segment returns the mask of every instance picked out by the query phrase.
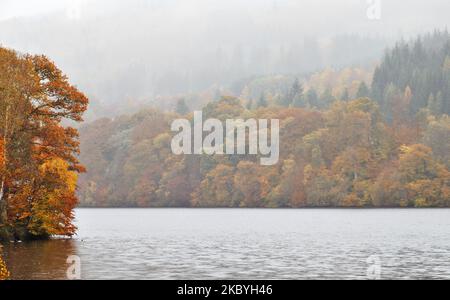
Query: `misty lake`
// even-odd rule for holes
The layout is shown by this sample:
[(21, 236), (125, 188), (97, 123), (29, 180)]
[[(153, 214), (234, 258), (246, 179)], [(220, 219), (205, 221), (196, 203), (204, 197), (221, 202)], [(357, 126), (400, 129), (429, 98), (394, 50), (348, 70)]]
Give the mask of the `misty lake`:
[(4, 256), (14, 279), (66, 279), (67, 256), (76, 255), (81, 259), (81, 279), (366, 279), (368, 270), (376, 264), (382, 279), (422, 279), (427, 278), (450, 279), (450, 209), (235, 209), (76, 209), (78, 230), (76, 238), (11, 244), (4, 247)]

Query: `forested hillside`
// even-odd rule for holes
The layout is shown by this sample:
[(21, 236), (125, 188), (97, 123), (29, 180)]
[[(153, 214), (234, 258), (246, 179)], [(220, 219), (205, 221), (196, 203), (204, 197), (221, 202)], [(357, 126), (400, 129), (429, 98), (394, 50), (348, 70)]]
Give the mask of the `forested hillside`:
[(80, 196), (82, 205), (103, 206), (135, 206), (264, 207), (347, 206), (450, 206), (450, 118), (446, 115), (438, 117), (424, 112), (423, 119), (413, 120), (406, 126), (397, 127), (384, 122), (377, 103), (367, 98), (334, 103), (330, 109), (324, 111), (276, 107), (246, 110), (237, 98), (226, 98), (205, 107), (204, 114), (221, 119), (230, 118), (279, 118), (281, 123), (280, 134), (280, 162), (273, 167), (260, 166), (256, 156), (198, 156), (194, 155), (176, 156), (170, 152), (171, 133), (167, 130), (174, 115), (151, 110), (127, 117), (100, 120), (82, 129), (82, 160), (88, 167), (88, 173), (80, 178)]
[(450, 98), (450, 38), (448, 32), (436, 32), (408, 43), (401, 42), (387, 52), (373, 75), (362, 69), (348, 68), (338, 71), (328, 69), (305, 78), (296, 78), (281, 76), (255, 78), (242, 83), (236, 90), (240, 96), (224, 96), (220, 100), (212, 98), (203, 110), (204, 118), (232, 119), (280, 119), (280, 162), (272, 167), (258, 165), (258, 156), (244, 155), (196, 155), (176, 156), (171, 153), (170, 144), (173, 133), (169, 131), (172, 119), (184, 116), (193, 119), (183, 99), (179, 100), (175, 114), (154, 110), (146, 110), (134, 115), (98, 120), (82, 129), (82, 150), (81, 159), (88, 167), (89, 172), (80, 179), (80, 197), (84, 206), (117, 206), (272, 207), (323, 207), (348, 206), (357, 207), (450, 206), (450, 119), (448, 115)]
[[(375, 69), (371, 94), (373, 98), (379, 102), (383, 112), (388, 120), (392, 120), (395, 114), (401, 110), (405, 117), (412, 118), (421, 108), (428, 108), (433, 114), (450, 114), (450, 36), (447, 31), (435, 33), (421, 37), (410, 43), (402, 42), (398, 43), (394, 48), (386, 53), (379, 67)], [(411, 90), (411, 99), (406, 103), (402, 103), (400, 99), (406, 88)]]

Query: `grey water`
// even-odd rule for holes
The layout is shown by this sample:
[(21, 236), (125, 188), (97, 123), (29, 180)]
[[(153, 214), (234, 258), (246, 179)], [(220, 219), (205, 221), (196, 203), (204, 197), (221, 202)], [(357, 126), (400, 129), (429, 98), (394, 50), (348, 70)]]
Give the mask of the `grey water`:
[(67, 269), (73, 264), (66, 259), (73, 254), (80, 258), (81, 279), (314, 279), (450, 279), (450, 209), (76, 209), (78, 233), (74, 238), (11, 244), (3, 247), (5, 260), (14, 279), (67, 279)]

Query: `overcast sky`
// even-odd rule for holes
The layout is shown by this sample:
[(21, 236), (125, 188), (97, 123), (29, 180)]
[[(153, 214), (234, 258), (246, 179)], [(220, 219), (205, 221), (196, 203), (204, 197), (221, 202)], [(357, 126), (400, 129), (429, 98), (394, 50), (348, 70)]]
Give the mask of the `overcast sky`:
[(31, 1), (23, 0), (0, 0), (0, 4), (1, 8), (0, 13), (0, 19), (6, 19), (15, 17), (30, 16), (42, 13), (48, 12), (55, 9), (62, 9), (67, 4), (68, 0), (62, 0), (58, 1), (46, 0)]
[[(437, 29), (443, 30), (449, 25), (450, 0), (444, 0), (0, 0), (0, 45), (23, 52), (45, 54), (52, 58), (68, 75), (77, 84), (93, 98), (120, 101), (127, 98), (155, 97), (161, 94), (196, 91), (218, 84), (231, 84), (235, 81), (255, 75), (274, 74), (300, 74), (320, 70), (326, 67), (339, 67), (373, 63), (379, 60), (386, 46), (401, 38), (408, 38)], [(370, 8), (377, 2), (381, 4), (380, 19), (369, 18), (375, 13)]]
[[(338, 24), (340, 28), (348, 24), (354, 24), (355, 13), (365, 17), (367, 8), (374, 2), (380, 1), (382, 10), (380, 23), (389, 25), (393, 31), (407, 31), (411, 29), (418, 29), (422, 26), (428, 26), (433, 23), (434, 27), (441, 27), (447, 23), (450, 9), (450, 1), (446, 0), (131, 0), (4, 0), (0, 0), (0, 20), (41, 15), (59, 11), (68, 18), (78, 19), (86, 15), (98, 14), (110, 10), (126, 10), (128, 6), (138, 3), (148, 5), (150, 9), (168, 7), (182, 13), (198, 12), (200, 14), (206, 10), (225, 9), (247, 10), (256, 12), (268, 6), (281, 9), (291, 10), (293, 14), (287, 17), (295, 19), (296, 15), (303, 26), (316, 25), (330, 19), (332, 25)], [(309, 22), (301, 22), (302, 18)], [(340, 20), (335, 24), (333, 20)]]

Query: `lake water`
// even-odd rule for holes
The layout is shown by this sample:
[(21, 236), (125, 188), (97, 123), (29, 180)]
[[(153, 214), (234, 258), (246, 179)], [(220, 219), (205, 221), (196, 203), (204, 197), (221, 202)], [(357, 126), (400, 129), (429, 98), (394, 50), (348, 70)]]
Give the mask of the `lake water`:
[(366, 279), (368, 270), (375, 278), (378, 273), (382, 279), (423, 279), (427, 278), (450, 279), (450, 209), (312, 209), (294, 210), (272, 209), (78, 209), (76, 213), (79, 232), (74, 239), (12, 244), (4, 247), (5, 259), (14, 279), (66, 279), (67, 256), (76, 255), (81, 258), (81, 279), (342, 279)]

